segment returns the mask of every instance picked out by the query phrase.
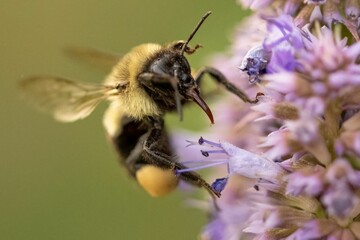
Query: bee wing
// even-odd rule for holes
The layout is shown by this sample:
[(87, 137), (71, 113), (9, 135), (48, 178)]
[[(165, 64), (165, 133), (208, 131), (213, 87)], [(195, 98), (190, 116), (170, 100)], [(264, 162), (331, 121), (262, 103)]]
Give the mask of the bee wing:
[(121, 91), (121, 85), (111, 86), (107, 86), (88, 83), (81, 83), (61, 78), (53, 77), (47, 77), (34, 77), (25, 79), (20, 82), (20, 87), (26, 99), (28, 100), (41, 110), (52, 114), (57, 121), (70, 122), (85, 118), (91, 113), (100, 102), (109, 98), (109, 97), (118, 95)]
[(66, 54), (75, 59), (81, 60), (93, 65), (97, 66), (101, 68), (106, 71), (108, 71), (112, 69), (118, 62), (121, 58), (121, 56), (115, 54), (103, 52), (95, 49), (84, 47), (68, 47), (64, 49)]

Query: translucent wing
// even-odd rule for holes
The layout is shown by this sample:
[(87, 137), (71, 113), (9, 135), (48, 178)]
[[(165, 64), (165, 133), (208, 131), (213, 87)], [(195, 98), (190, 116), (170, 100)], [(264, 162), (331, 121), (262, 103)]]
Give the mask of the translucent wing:
[(57, 120), (65, 122), (70, 122), (85, 118), (91, 113), (100, 102), (109, 98), (109, 97), (118, 95), (123, 89), (121, 85), (112, 86), (108, 86), (86, 83), (81, 83), (61, 78), (44, 76), (42, 77), (34, 77), (25, 79), (20, 82), (20, 87), (26, 99), (41, 110), (53, 114), (54, 118)]
[(101, 68), (106, 71), (110, 71), (118, 62), (121, 58), (121, 56), (115, 54), (103, 52), (95, 49), (83, 47), (69, 47), (65, 48), (65, 53), (71, 57), (75, 59), (81, 60), (93, 65), (97, 66)]

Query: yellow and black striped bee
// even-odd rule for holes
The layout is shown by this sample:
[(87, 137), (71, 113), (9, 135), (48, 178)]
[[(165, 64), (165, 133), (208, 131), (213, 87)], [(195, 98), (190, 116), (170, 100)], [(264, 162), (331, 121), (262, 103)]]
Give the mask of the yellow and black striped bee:
[(220, 193), (215, 190), (200, 175), (193, 171), (179, 173), (176, 171), (188, 168), (177, 160), (170, 145), (168, 135), (164, 127), (164, 114), (171, 111), (177, 111), (182, 118), (182, 105), (189, 102), (195, 102), (203, 109), (213, 124), (214, 120), (211, 110), (200, 95), (199, 85), (204, 74), (208, 74), (220, 84), (246, 102), (255, 103), (258, 99), (251, 99), (227, 80), (220, 72), (213, 68), (205, 67), (194, 76), (192, 76), (190, 66), (184, 54), (193, 54), (200, 45), (191, 48), (188, 44), (204, 21), (212, 12), (207, 12), (202, 18), (186, 41), (178, 41), (164, 45), (148, 43), (137, 46), (121, 58), (95, 51), (81, 51), (77, 53), (85, 58), (92, 57), (98, 57), (100, 63), (117, 62), (103, 84), (82, 83), (57, 77), (41, 76), (27, 78), (20, 81), (20, 86), (25, 96), (42, 110), (51, 113), (55, 119), (64, 122), (72, 122), (87, 117), (101, 101), (107, 100), (111, 103), (104, 116), (103, 122), (108, 136), (115, 148), (121, 162), (131, 175), (151, 196), (162, 196), (175, 189), (180, 179), (193, 185), (205, 188), (213, 196), (219, 197)]

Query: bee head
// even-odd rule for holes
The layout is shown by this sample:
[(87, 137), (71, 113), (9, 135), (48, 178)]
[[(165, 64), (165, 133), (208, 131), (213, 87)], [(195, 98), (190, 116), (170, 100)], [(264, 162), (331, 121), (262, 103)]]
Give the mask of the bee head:
[[(182, 100), (193, 101), (197, 103), (202, 108), (209, 118), (212, 124), (214, 123), (212, 112), (203, 99), (201, 98), (199, 88), (197, 83), (192, 76), (190, 66), (183, 53), (192, 54), (202, 45), (197, 45), (193, 48), (189, 47), (189, 43), (205, 20), (212, 12), (207, 12), (196, 26), (186, 41), (177, 41), (166, 46), (158, 52), (148, 67), (147, 71), (154, 73), (174, 77), (169, 80), (176, 93), (170, 93), (172, 99), (175, 99), (177, 112), (178, 111), (181, 120), (182, 118), (182, 109), (181, 104)], [(164, 102), (168, 101), (169, 97), (165, 100), (163, 96), (160, 101)], [(156, 92), (160, 92), (160, 89), (156, 89)], [(173, 106), (173, 102), (169, 105)], [(152, 94), (156, 96), (156, 93)]]
[(209, 118), (212, 124), (214, 123), (214, 119), (212, 113), (210, 109), (206, 103), (201, 97), (200, 94), (200, 90), (198, 85), (194, 78), (192, 77), (190, 68), (189, 64), (186, 59), (183, 55), (178, 55), (179, 60), (174, 63), (174, 75), (178, 81), (178, 86), (177, 84), (179, 94), (185, 99), (189, 101), (193, 101), (195, 102), (202, 108)]
[[(196, 102), (204, 111), (207, 115), (212, 123), (214, 123), (214, 119), (211, 111), (205, 101), (201, 98), (199, 86), (191, 74), (191, 69), (189, 64), (187, 60), (183, 54), (181, 54), (181, 50), (179, 46), (178, 47), (176, 42), (175, 44), (165, 50), (158, 55), (149, 67), (149, 71), (157, 74), (170, 76), (174, 78), (173, 87), (175, 88), (176, 92), (172, 95), (176, 101), (177, 105), (177, 109), (180, 114), (180, 118), (182, 117), (181, 112), (181, 106), (180, 104), (181, 100), (192, 101)], [(185, 44), (180, 41), (179, 43)]]

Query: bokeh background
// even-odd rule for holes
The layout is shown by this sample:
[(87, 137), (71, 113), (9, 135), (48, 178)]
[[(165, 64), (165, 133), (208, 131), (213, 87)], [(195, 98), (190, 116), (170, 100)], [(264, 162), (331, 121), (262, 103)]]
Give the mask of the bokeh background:
[[(104, 76), (104, 72), (67, 58), (62, 51), (65, 46), (86, 46), (124, 54), (132, 47), (138, 44), (148, 42), (157, 42), (162, 43), (180, 39), (186, 39), (202, 15), (210, 9), (213, 13), (191, 43), (201, 43), (205, 47), (189, 58), (194, 69), (204, 65), (214, 53), (225, 50), (228, 46), (233, 28), (245, 13), (241, 11), (234, 1), (198, 0), (169, 1), (165, 0), (130, 0), (126, 1), (110, 0), (66, 1), (38, 0), (27, 1), (13, 0), (1, 0), (0, 15), (0, 100), (1, 119), (0, 158), (0, 239), (12, 240), (19, 239), (44, 239), (48, 240), (81, 239), (195, 239), (206, 221), (206, 214), (199, 210), (187, 207), (179, 191), (159, 200), (151, 198), (126, 176), (119, 166), (114, 153), (106, 141), (102, 124), (102, 115), (107, 104), (102, 105), (88, 119), (70, 124), (57, 123), (51, 118), (35, 111), (20, 99), (16, 85), (19, 79), (25, 76), (37, 74), (49, 74), (83, 81), (100, 82)], [(185, 114), (185, 123), (179, 123), (176, 116), (169, 121), (175, 128), (184, 126), (195, 129), (204, 124), (208, 126), (208, 121), (190, 117), (188, 110)]]

